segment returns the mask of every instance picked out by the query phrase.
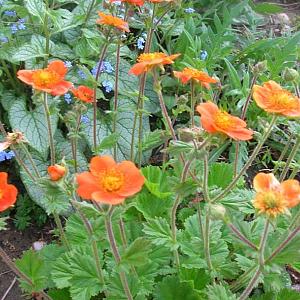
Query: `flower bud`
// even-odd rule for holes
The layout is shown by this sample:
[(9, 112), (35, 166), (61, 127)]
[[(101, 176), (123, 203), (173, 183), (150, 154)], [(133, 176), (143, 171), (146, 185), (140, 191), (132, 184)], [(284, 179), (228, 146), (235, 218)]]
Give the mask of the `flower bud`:
[(290, 68), (286, 67), (283, 72), (283, 76), (284, 80), (288, 82), (291, 81), (295, 81), (299, 78), (299, 74), (297, 70)]
[(267, 61), (265, 60), (261, 62), (259, 62), (254, 66), (253, 70), (254, 74), (258, 74), (262, 73), (267, 70)]
[(63, 166), (56, 164), (52, 166), (49, 166), (47, 170), (51, 180), (53, 181), (57, 181), (61, 179), (65, 174), (66, 172), (66, 168)]
[(213, 204), (210, 206), (211, 214), (212, 218), (218, 220), (225, 220), (226, 218), (226, 210), (224, 206), (220, 204)]

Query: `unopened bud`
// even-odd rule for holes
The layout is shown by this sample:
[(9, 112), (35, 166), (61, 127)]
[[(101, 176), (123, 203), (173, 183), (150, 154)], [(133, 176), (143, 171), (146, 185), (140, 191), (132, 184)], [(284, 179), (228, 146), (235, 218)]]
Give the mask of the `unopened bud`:
[(66, 169), (65, 167), (61, 165), (55, 164), (56, 165), (49, 166), (47, 170), (51, 181), (57, 181), (64, 177), (65, 173), (66, 173)]
[(226, 218), (226, 210), (224, 206), (220, 204), (213, 204), (210, 206), (211, 214), (212, 218), (218, 220), (225, 220)]
[(290, 68), (286, 67), (284, 70), (282, 75), (283, 75), (284, 80), (288, 82), (292, 81), (296, 81), (299, 77), (299, 72), (297, 70)]
[(259, 74), (265, 72), (267, 69), (267, 61), (265, 60), (266, 61), (259, 62), (254, 66), (253, 71), (254, 74)]

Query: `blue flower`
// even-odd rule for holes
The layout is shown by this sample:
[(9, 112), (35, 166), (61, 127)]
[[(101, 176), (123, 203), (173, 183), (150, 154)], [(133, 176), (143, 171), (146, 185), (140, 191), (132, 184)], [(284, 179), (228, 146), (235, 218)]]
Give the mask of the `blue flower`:
[(105, 89), (106, 94), (107, 93), (110, 93), (113, 89), (113, 85), (110, 81), (106, 80), (105, 79), (102, 83), (102, 85)]
[(7, 37), (3, 36), (1, 38), (0, 36), (0, 41), (3, 43), (7, 43), (9, 40)]
[(143, 50), (144, 49), (145, 39), (143, 37), (139, 37), (137, 41), (137, 47), (139, 50)]
[(90, 120), (89, 119), (87, 115), (82, 115), (81, 118), (81, 122), (84, 124), (88, 124)]
[(72, 101), (72, 95), (70, 93), (66, 93), (64, 96), (64, 99), (67, 104), (70, 104)]
[(0, 162), (4, 162), (2, 161), (13, 159), (11, 158), (15, 157), (15, 155), (13, 151), (7, 151), (9, 152), (1, 151), (0, 152)]
[(12, 151), (8, 151), (10, 152), (6, 152), (6, 160), (9, 160), (15, 157), (15, 153)]
[(12, 24), (10, 27), (12, 34), (14, 34), (18, 31), (18, 27), (17, 24)]
[(12, 17), (16, 17), (17, 16), (16, 11), (4, 11), (4, 15), (7, 16)]
[(85, 73), (81, 70), (77, 70), (79, 71), (77, 72), (79, 76), (83, 79), (86, 79), (87, 77)]
[(147, 39), (147, 34), (148, 33), (144, 32), (140, 35), (145, 39)]
[(26, 25), (22, 24), (24, 23), (19, 23), (17, 26), (19, 30), (25, 30), (26, 29)]
[(114, 70), (110, 62), (108, 61), (104, 61), (103, 64), (103, 71), (109, 74), (111, 74)]
[(191, 8), (187, 8), (183, 11), (185, 11), (185, 13), (191, 14), (195, 12), (195, 9)]
[(17, 21), (20, 23), (25, 23), (26, 19), (25, 18), (21, 18)]
[(65, 61), (64, 64), (67, 68), (71, 68), (72, 66), (72, 65), (71, 61)]
[(208, 55), (207, 51), (203, 50), (200, 52), (200, 59), (202, 60), (206, 60), (206, 59)]

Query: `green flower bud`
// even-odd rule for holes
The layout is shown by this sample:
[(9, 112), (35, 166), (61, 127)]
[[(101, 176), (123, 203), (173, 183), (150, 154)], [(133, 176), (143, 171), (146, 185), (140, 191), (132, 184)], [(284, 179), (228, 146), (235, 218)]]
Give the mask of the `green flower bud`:
[(254, 74), (259, 74), (265, 72), (267, 69), (267, 61), (265, 60), (266, 61), (259, 62), (254, 66), (253, 70)]
[(227, 218), (226, 209), (223, 205), (219, 204), (212, 204), (210, 207), (211, 215), (213, 219), (220, 220), (226, 220)]
[(283, 75), (284, 80), (288, 82), (293, 81), (294, 81), (298, 80), (299, 76), (299, 72), (297, 70), (290, 68), (286, 67), (284, 70), (282, 75)]

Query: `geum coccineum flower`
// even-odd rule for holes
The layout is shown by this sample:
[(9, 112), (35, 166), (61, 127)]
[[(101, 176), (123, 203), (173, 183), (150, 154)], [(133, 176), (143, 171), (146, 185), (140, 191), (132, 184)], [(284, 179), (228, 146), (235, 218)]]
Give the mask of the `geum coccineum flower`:
[(107, 25), (122, 31), (129, 32), (129, 24), (120, 18), (110, 15), (106, 14), (102, 12), (98, 12), (98, 14), (100, 18), (96, 20), (96, 23), (102, 25)]
[(116, 163), (112, 157), (108, 156), (98, 156), (91, 159), (90, 170), (91, 171), (82, 173), (77, 175), (77, 179), (78, 187), (77, 192), (79, 196), (85, 199), (112, 205), (120, 204), (128, 197), (132, 196), (140, 191), (144, 183), (144, 178), (139, 169), (130, 161), (124, 161), (120, 163)]
[(265, 173), (258, 173), (254, 178), (253, 182), (254, 188), (257, 193), (253, 201), (253, 205), (257, 210), (259, 214), (264, 214), (271, 218), (275, 218), (277, 215), (288, 212), (288, 208), (292, 208), (300, 203), (300, 183), (296, 180), (287, 180), (280, 183), (275, 177), (272, 173), (267, 174)]
[(162, 69), (164, 65), (173, 64), (175, 59), (179, 56), (180, 56), (180, 54), (168, 55), (164, 53), (160, 52), (156, 52), (154, 53), (144, 53), (139, 56), (136, 64), (132, 66), (133, 67), (129, 70), (129, 74), (132, 74), (137, 76), (143, 73), (150, 71), (155, 68), (157, 67)]
[(49, 93), (55, 96), (62, 95), (68, 92), (68, 90), (74, 85), (70, 82), (65, 80), (65, 76), (68, 70), (63, 61), (56, 60), (49, 63), (47, 68), (43, 69), (33, 70), (19, 70), (17, 73), (17, 77), (22, 81), (29, 85), (31, 85), (34, 89), (48, 93)]
[(210, 88), (210, 83), (215, 83), (218, 81), (217, 80), (211, 77), (206, 73), (202, 71), (192, 68), (185, 68), (181, 71), (175, 71), (173, 72), (175, 77), (177, 77), (183, 84), (187, 84), (190, 80), (192, 80), (197, 83), (202, 85), (203, 86), (208, 89)]
[(144, 5), (144, 0), (110, 0), (111, 3), (117, 2), (119, 1), (127, 3), (133, 5), (141, 6)]
[(10, 184), (9, 185), (7, 181), (8, 175), (6, 172), (0, 172), (0, 212), (1, 212), (12, 206), (13, 206), (16, 201), (18, 192), (16, 187), (14, 185)]
[(82, 86), (78, 86), (78, 87), (76, 90), (75, 88), (71, 89), (71, 91), (76, 98), (84, 102), (91, 103), (93, 102), (94, 92), (93, 90), (88, 87), (84, 86), (80, 85)]
[(246, 122), (237, 117), (233, 116), (226, 112), (220, 110), (212, 101), (207, 103), (202, 103), (198, 105), (196, 109), (201, 116), (201, 122), (203, 127), (207, 132), (212, 133), (221, 133), (226, 135), (235, 140), (248, 140), (252, 139), (253, 131), (246, 128), (247, 125)]
[(283, 89), (280, 85), (273, 81), (268, 81), (261, 86), (257, 85), (254, 85), (253, 90), (253, 98), (258, 106), (267, 112), (281, 115), (289, 117), (300, 117), (300, 99), (287, 90)]

